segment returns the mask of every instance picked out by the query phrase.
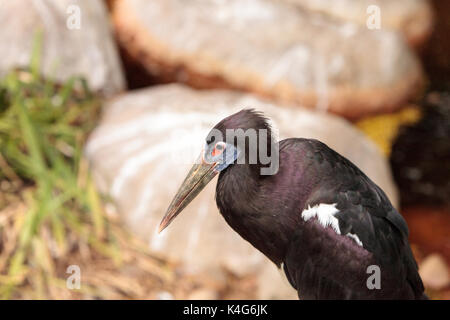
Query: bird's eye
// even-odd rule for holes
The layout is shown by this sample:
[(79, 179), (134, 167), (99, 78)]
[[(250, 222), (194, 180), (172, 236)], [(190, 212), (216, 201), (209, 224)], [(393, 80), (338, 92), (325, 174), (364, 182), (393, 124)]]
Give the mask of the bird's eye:
[(213, 157), (217, 156), (221, 154), (225, 148), (225, 143), (221, 142), (217, 142), (211, 154)]

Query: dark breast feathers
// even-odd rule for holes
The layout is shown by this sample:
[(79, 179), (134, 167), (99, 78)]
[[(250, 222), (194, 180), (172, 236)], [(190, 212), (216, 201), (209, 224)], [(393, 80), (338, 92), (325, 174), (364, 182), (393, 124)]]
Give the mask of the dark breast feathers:
[[(271, 176), (259, 176), (247, 165), (233, 165), (220, 174), (216, 190), (216, 201), (222, 215), (230, 226), (277, 265), (282, 266), (290, 283), (297, 289), (300, 299), (422, 299), (423, 287), (408, 241), (408, 228), (403, 218), (392, 206), (384, 192), (353, 164), (319, 141), (306, 139), (287, 139), (279, 142), (279, 172)], [(367, 281), (373, 272), (373, 268), (380, 268), (380, 288), (368, 289)]]

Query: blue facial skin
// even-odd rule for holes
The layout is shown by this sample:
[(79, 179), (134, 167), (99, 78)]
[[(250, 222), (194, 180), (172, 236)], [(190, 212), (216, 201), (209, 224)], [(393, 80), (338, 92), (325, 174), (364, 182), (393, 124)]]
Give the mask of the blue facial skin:
[(239, 155), (239, 151), (233, 144), (224, 143), (224, 148), (223, 152), (215, 156), (212, 156), (212, 153), (216, 145), (215, 144), (207, 145), (205, 146), (204, 161), (208, 163), (217, 163), (217, 166), (213, 169), (218, 172), (219, 172), (225, 169), (231, 164), (235, 162)]

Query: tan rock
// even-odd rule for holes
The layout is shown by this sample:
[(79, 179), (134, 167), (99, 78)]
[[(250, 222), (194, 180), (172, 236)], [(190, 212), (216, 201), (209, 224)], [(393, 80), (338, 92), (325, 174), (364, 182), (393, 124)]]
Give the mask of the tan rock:
[[(105, 193), (110, 194), (117, 204), (118, 211), (126, 225), (135, 233), (147, 240), (151, 249), (183, 262), (190, 272), (226, 267), (236, 274), (243, 275), (255, 272), (262, 273), (265, 265), (273, 269), (273, 264), (231, 229), (219, 214), (214, 198), (216, 181), (211, 182), (206, 188), (165, 231), (158, 235), (157, 228), (172, 198), (202, 147), (206, 134), (222, 118), (242, 108), (252, 107), (265, 113), (279, 130), (280, 140), (289, 137), (303, 137), (319, 139), (353, 161), (385, 191), (395, 205), (397, 201), (397, 194), (386, 159), (382, 157), (375, 145), (345, 120), (334, 116), (299, 108), (282, 107), (247, 94), (223, 90), (197, 91), (177, 84), (173, 84), (132, 92), (114, 99), (105, 106), (103, 119), (88, 141), (86, 153), (93, 166), (95, 179)], [(276, 272), (274, 277), (266, 280), (270, 288), (265, 290), (265, 296), (278, 295), (283, 284), (280, 276)]]
[(430, 1), (426, 0), (331, 0), (280, 0), (300, 6), (303, 8), (327, 14), (347, 21), (351, 21), (366, 27), (368, 19), (373, 11), (368, 10), (369, 6), (377, 6), (380, 10), (381, 24), (381, 28), (395, 30), (401, 32), (412, 46), (420, 46), (431, 35), (433, 24), (433, 14)]
[(15, 67), (29, 67), (31, 60), (34, 40), (39, 30), (42, 31), (42, 51), (40, 65), (45, 76), (53, 78), (59, 81), (64, 81), (74, 76), (82, 76), (86, 78), (91, 88), (96, 91), (101, 91), (106, 97), (125, 89), (125, 82), (120, 63), (116, 46), (113, 40), (108, 18), (104, 3), (99, 0), (80, 0), (76, 1), (68, 0), (0, 0), (0, 20), (2, 24), (0, 31), (0, 78)]
[(369, 114), (389, 111), (399, 107), (418, 90), (421, 84), (422, 74), (417, 58), (397, 33), (382, 29), (373, 31), (354, 23), (339, 21), (326, 16), (299, 9), (280, 1), (260, 0), (229, 0), (225, 1), (179, 0), (117, 0), (113, 8), (113, 20), (121, 45), (133, 57), (138, 60), (152, 73), (166, 79), (174, 79), (202, 87), (231, 87), (250, 91), (285, 102), (295, 103), (311, 108), (325, 109), (337, 114), (353, 119)]
[[(258, 283), (258, 295), (260, 299), (265, 300), (298, 300), (298, 294), (296, 290), (294, 290), (288, 281), (282, 269), (278, 269), (275, 265), (271, 263), (272, 264), (265, 264), (259, 272)], [(275, 281), (276, 289), (274, 289), (274, 285), (273, 281)]]
[(450, 277), (449, 268), (444, 259), (441, 255), (437, 254), (431, 254), (420, 264), (419, 271), (421, 277), (426, 288), (438, 290), (442, 289), (450, 285)]
[(213, 290), (205, 288), (200, 288), (202, 289), (197, 289), (193, 291), (188, 295), (187, 299), (190, 300), (215, 300), (219, 298), (218, 293)]
[(172, 300), (174, 299), (173, 295), (169, 292), (165, 291), (161, 291), (156, 294), (156, 299), (159, 300)]

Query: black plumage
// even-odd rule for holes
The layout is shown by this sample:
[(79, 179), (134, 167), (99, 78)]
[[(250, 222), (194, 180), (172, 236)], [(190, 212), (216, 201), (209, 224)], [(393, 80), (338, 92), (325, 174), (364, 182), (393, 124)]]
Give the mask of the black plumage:
[[(276, 143), (271, 136), (267, 144), (279, 144), (279, 171), (274, 175), (260, 175), (261, 163), (243, 164), (232, 163), (220, 172), (216, 190), (216, 201), (221, 214), (230, 226), (283, 270), (292, 286), (297, 289), (300, 298), (309, 299), (419, 299), (426, 298), (417, 267), (408, 242), (408, 229), (405, 221), (392, 205), (384, 192), (351, 162), (317, 140), (297, 138), (286, 139)], [(243, 110), (219, 122), (214, 128), (225, 133), (225, 129), (267, 129), (270, 134), (270, 126), (261, 114), (251, 110)], [(319, 222), (318, 215), (307, 221), (301, 213), (318, 205), (335, 206), (338, 227), (325, 226)], [(369, 289), (367, 285), (368, 267), (374, 265), (380, 267), (381, 285), (379, 289)], [(184, 207), (183, 201), (192, 194), (174, 200), (161, 226), (166, 227), (181, 209), (174, 214), (173, 206)], [(218, 142), (207, 138), (207, 147)], [(226, 141), (232, 144), (236, 141)]]

